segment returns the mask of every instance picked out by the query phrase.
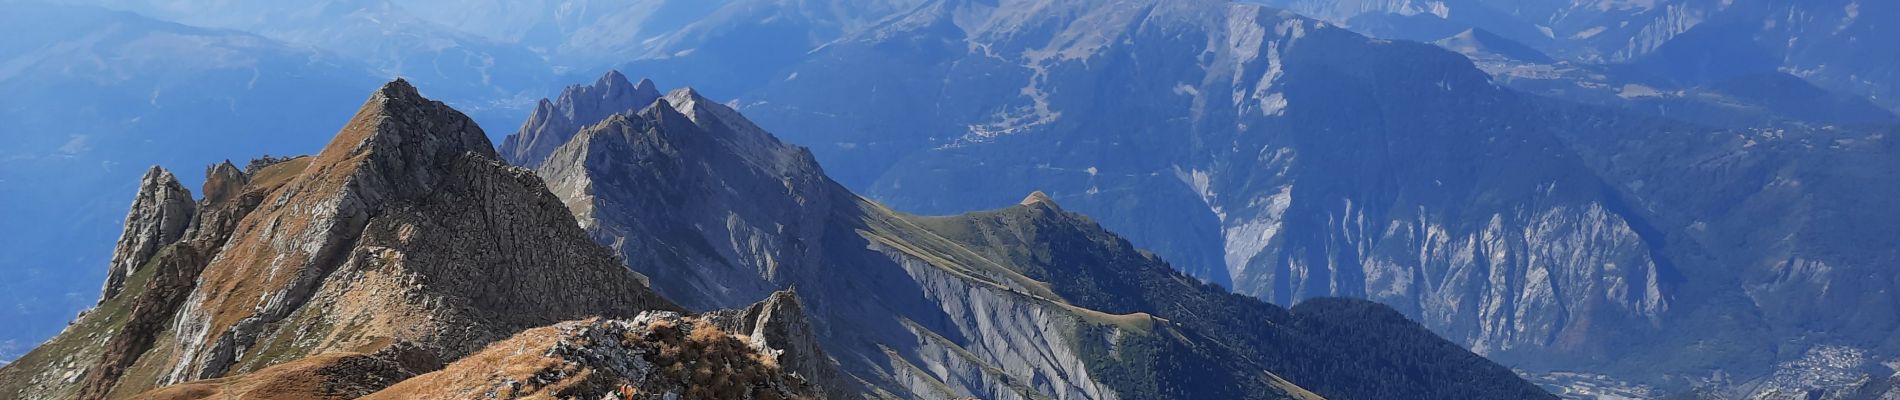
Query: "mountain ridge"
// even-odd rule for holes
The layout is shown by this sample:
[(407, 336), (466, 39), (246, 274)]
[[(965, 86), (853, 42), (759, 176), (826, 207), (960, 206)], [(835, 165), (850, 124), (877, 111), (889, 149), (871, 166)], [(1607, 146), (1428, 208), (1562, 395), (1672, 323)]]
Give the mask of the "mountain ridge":
[[(1413, 393), (1444, 397), (1542, 393), (1500, 368), (1474, 374), (1502, 379), (1493, 386), (1446, 386), (1441, 393), (1397, 383), (1357, 388), (1312, 372), (1283, 379), (1278, 370), (1323, 369), (1296, 361), (1332, 357), (1335, 347), (1302, 356), (1284, 353), (1286, 344), (1229, 330), (1259, 323), (1246, 318), (1202, 322), (1198, 329), (1180, 328), (1142, 307), (1104, 308), (1055, 291), (1065, 280), (1027, 276), (1023, 261), (992, 253), (1024, 244), (985, 244), (947, 236), (925, 221), (971, 216), (917, 217), (897, 212), (854, 194), (827, 178), (807, 150), (781, 143), (734, 111), (681, 89), (635, 113), (616, 113), (577, 134), (537, 168), (602, 243), (619, 248), (629, 260), (655, 257), (638, 249), (664, 249), (693, 267), (677, 269), (666, 262), (629, 262), (654, 280), (656, 289), (684, 304), (716, 309), (751, 302), (762, 292), (796, 286), (827, 352), (870, 390), (902, 397), (946, 398), (959, 396), (1089, 398), (1173, 396), (1297, 397), (1304, 393), (1343, 393), (1347, 398)], [(1251, 314), (1291, 318), (1287, 310), (1237, 296), (1183, 277), (1157, 259), (1145, 256), (1102, 260), (1100, 264), (1140, 269), (1155, 275), (1103, 277), (1109, 281), (1186, 285), (1161, 292), (1194, 292), (1223, 307), (1261, 307)], [(1111, 361), (1118, 350), (1097, 348), (1066, 336), (1099, 337), (1152, 350), (1123, 366)], [(1133, 246), (1098, 228), (1095, 240), (1037, 244), (1087, 253), (1107, 243), (1134, 255)], [(1045, 197), (1031, 195), (1025, 203), (998, 211), (1034, 210), (1067, 216)], [(1374, 365), (1409, 365), (1411, 358), (1378, 356), (1356, 360)], [(1430, 352), (1469, 353), (1441, 340), (1425, 347)], [(660, 241), (636, 246), (637, 232), (684, 233), (652, 235)], [(1255, 368), (1269, 371), (1267, 380), (1237, 372)], [(1049, 325), (1076, 332), (1046, 337)], [(1194, 333), (1199, 329), (1224, 329), (1219, 337)], [(1283, 337), (1315, 340), (1289, 330)], [(1246, 358), (1280, 360), (1261, 366)]]
[[(528, 171), (503, 165), (477, 126), (445, 104), (424, 98), (406, 82), (397, 79), (376, 90), (354, 118), (319, 155), (269, 161), (249, 174), (226, 163), (209, 167), (204, 200), (200, 201), (190, 238), (169, 245), (124, 281), (127, 290), (78, 320), (62, 335), (0, 371), (0, 393), (30, 397), (120, 397), (164, 386), (191, 393), (278, 386), (276, 378), (309, 373), (301, 369), (366, 364), (389, 374), (337, 375), (331, 384), (374, 388), (432, 370), (523, 329), (591, 316), (632, 318), (645, 311), (678, 309), (646, 288), (644, 280), (587, 238), (556, 198)], [(112, 339), (106, 349), (71, 347), (94, 336)], [(174, 386), (188, 382), (228, 378), (233, 386)], [(305, 357), (337, 351), (356, 355), (317, 359)]]

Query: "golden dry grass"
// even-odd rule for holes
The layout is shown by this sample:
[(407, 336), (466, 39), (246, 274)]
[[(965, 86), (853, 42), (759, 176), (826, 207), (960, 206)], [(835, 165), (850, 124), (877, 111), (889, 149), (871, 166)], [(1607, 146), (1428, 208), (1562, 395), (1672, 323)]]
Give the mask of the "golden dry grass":
[[(397, 399), (460, 399), (494, 393), (503, 398), (612, 397), (626, 399), (655, 398), (671, 390), (683, 399), (740, 399), (783, 400), (815, 398), (808, 395), (780, 393), (772, 387), (801, 387), (780, 368), (772, 357), (755, 350), (739, 337), (698, 318), (655, 319), (644, 328), (624, 331), (617, 338), (622, 344), (588, 343), (588, 337), (577, 334), (579, 327), (600, 323), (593, 319), (528, 330), (437, 371), (405, 381), (364, 398), (368, 400)], [(652, 367), (645, 381), (633, 381), (626, 377), (614, 376), (609, 367), (549, 354), (566, 339), (568, 345), (594, 348), (633, 347)]]
[(368, 378), (350, 365), (354, 362), (364, 361), (369, 356), (358, 353), (326, 353), (282, 364), (253, 373), (225, 378), (190, 382), (166, 387), (133, 396), (132, 399), (165, 400), (228, 399), (348, 399), (356, 394), (335, 390), (346, 380)]

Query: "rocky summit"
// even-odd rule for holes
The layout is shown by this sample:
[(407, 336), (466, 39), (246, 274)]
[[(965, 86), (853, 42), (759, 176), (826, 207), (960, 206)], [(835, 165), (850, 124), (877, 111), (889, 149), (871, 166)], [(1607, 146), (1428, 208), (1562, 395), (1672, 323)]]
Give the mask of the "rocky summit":
[(138, 193), (126, 218), (125, 228), (112, 258), (112, 262), (101, 298), (101, 303), (114, 297), (123, 289), (124, 279), (135, 273), (163, 247), (181, 239), (192, 220), (196, 205), (189, 190), (183, 187), (171, 173), (155, 166), (149, 170), (141, 180)]
[[(568, 351), (586, 353), (608, 345), (573, 338), (631, 329), (624, 323), (590, 318), (634, 319), (680, 309), (654, 292), (606, 248), (596, 245), (533, 173), (502, 163), (482, 131), (459, 112), (423, 96), (399, 79), (377, 90), (328, 146), (314, 156), (262, 159), (243, 171), (228, 163), (209, 167), (202, 198), (194, 203), (168, 172), (154, 168), (141, 185), (102, 304), (74, 321), (62, 334), (0, 370), (0, 398), (354, 398), (455, 365), (457, 373), (474, 373), (455, 363), (513, 336), (541, 332), (527, 341), (560, 337)], [(791, 398), (810, 389), (772, 366), (764, 352), (684, 320), (680, 329), (643, 331), (680, 340), (671, 345), (720, 347), (724, 357), (759, 361), (747, 369), (757, 379), (776, 383), (765, 398)], [(688, 392), (685, 379), (697, 372), (687, 368), (680, 376), (633, 377), (602, 390), (639, 390), (646, 399)], [(573, 368), (548, 367), (597, 386), (609, 381), (605, 374), (586, 374), (595, 365), (576, 360)], [(495, 381), (504, 397), (528, 394), (517, 382)], [(462, 398), (448, 391), (431, 398)]]

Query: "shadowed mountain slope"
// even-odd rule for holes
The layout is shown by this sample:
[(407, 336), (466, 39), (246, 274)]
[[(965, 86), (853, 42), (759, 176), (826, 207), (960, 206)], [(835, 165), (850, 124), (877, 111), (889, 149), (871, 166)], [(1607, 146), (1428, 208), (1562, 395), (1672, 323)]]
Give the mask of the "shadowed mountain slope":
[[(1314, 312), (1297, 313), (1190, 279), (1080, 215), (1066, 212), (1046, 196), (1033, 196), (1014, 207), (991, 212), (945, 217), (920, 217), (896, 212), (856, 195), (827, 178), (806, 149), (782, 143), (728, 107), (681, 88), (643, 108), (611, 115), (580, 131), (536, 168), (596, 239), (616, 249), (663, 294), (693, 309), (742, 307), (780, 288), (796, 287), (825, 351), (869, 393), (909, 398), (1295, 398), (1321, 396), (1332, 398), (1519, 398), (1547, 396), (1506, 370), (1433, 335), (1381, 306), (1313, 307)], [(1355, 337), (1324, 330), (1343, 326), (1366, 330), (1348, 344), (1335, 339)]]

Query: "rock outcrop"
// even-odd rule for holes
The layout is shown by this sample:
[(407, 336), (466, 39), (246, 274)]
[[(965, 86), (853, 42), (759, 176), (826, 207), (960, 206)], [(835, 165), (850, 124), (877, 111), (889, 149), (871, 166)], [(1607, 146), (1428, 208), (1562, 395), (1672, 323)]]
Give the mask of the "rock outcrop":
[(141, 179), (139, 189), (125, 222), (125, 226), (114, 252), (100, 302), (104, 303), (119, 294), (126, 278), (137, 272), (143, 266), (163, 247), (177, 241), (183, 237), (193, 218), (195, 203), (189, 190), (179, 183), (173, 174), (157, 166), (152, 166)]
[(811, 383), (823, 391), (823, 399), (840, 399), (854, 397), (860, 388), (844, 380), (837, 370), (836, 362), (821, 348), (809, 318), (793, 289), (774, 293), (766, 299), (740, 310), (722, 310), (708, 313), (705, 317), (721, 329), (748, 338), (750, 345), (773, 357), (779, 367)]
[(410, 379), (363, 398), (367, 400), (390, 399), (555, 398), (652, 400), (669, 399), (732, 399), (737, 400), (816, 399), (813, 386), (781, 372), (781, 365), (740, 337), (719, 329), (705, 318), (689, 317), (672, 312), (648, 312), (626, 320), (582, 320), (527, 330), (435, 372)]

